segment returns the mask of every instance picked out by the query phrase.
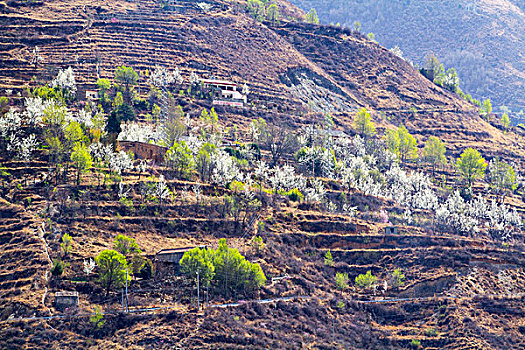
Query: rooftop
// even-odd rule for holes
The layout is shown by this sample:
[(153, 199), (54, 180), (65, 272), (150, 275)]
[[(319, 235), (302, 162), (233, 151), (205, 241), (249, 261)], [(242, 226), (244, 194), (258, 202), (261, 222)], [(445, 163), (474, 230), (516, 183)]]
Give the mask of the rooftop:
[(176, 254), (177, 253), (184, 253), (191, 250), (195, 248), (199, 248), (204, 249), (208, 247), (205, 245), (199, 245), (201, 246), (196, 246), (177, 248), (163, 249), (157, 252), (156, 255)]
[(201, 79), (201, 82), (205, 84), (210, 84), (225, 85), (236, 86), (239, 84), (230, 81), (214, 79)]

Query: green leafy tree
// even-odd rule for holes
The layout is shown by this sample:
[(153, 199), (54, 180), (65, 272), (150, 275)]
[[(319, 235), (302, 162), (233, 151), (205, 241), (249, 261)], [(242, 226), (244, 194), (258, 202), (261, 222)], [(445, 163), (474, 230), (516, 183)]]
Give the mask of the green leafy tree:
[(375, 34), (371, 32), (367, 34), (367, 38), (371, 41), (375, 43), (377, 43), (377, 42), (375, 38)]
[(475, 180), (484, 176), (487, 165), (485, 160), (477, 150), (471, 148), (467, 148), (456, 161), (456, 166), (460, 174), (467, 182), (469, 188), (471, 188), (472, 184)]
[(509, 130), (510, 124), (510, 120), (509, 116), (507, 112), (504, 112), (502, 116), (501, 121), (507, 132), (508, 128)]
[(116, 113), (117, 113), (120, 120), (124, 122), (129, 121), (133, 121), (136, 119), (136, 115), (134, 110), (132, 106), (126, 103), (121, 104), (117, 109), (116, 107)]
[(123, 104), (124, 104), (124, 98), (122, 92), (118, 91), (116, 94), (116, 95), (112, 104), (113, 109), (116, 110)]
[(118, 114), (114, 109), (110, 114), (107, 120), (105, 130), (110, 134), (111, 134), (115, 140), (122, 130), (121, 127), (121, 120)]
[(214, 258), (215, 274), (215, 284), (218, 291), (227, 297), (238, 294), (251, 294), (259, 289), (266, 282), (266, 278), (259, 264), (255, 264), (248, 261), (241, 255), (237, 249), (228, 247), (225, 239), (219, 239), (219, 246), (215, 252)]
[(357, 133), (366, 138), (374, 135), (376, 132), (374, 123), (372, 122), (370, 113), (368, 112), (366, 108), (361, 108), (357, 113), (353, 121), (353, 125)]
[(486, 99), (483, 101), (482, 112), (482, 113), (488, 117), (492, 112), (493, 108), (492, 107), (491, 101), (490, 99)]
[(271, 3), (267, 10), (267, 20), (273, 23), (274, 24), (278, 22), (280, 18), (280, 15), (278, 6), (274, 3)]
[(305, 18), (304, 18), (307, 23), (318, 24), (319, 24), (319, 19), (316, 11), (315, 8), (311, 8), (309, 12), (305, 15)]
[(377, 281), (377, 277), (372, 275), (370, 270), (368, 270), (366, 274), (362, 274), (358, 275), (355, 279), (355, 284), (358, 288), (363, 289), (368, 289), (375, 285)]
[(141, 254), (142, 252), (139, 247), (135, 240), (135, 239), (129, 237), (121, 234), (120, 234), (115, 237), (115, 239), (113, 245), (114, 250), (125, 256), (133, 254)]
[(504, 196), (507, 192), (511, 192), (515, 190), (517, 186), (516, 176), (514, 168), (509, 164), (499, 160), (499, 158), (495, 158), (495, 159), (491, 161), (487, 172), (485, 176), (486, 180), (501, 198), (503, 203)]
[(398, 268), (393, 271), (391, 278), (391, 284), (394, 288), (398, 288), (404, 284), (405, 276), (402, 272), (401, 269)]
[(180, 142), (174, 142), (173, 146), (169, 149), (165, 155), (165, 161), (167, 165), (175, 171), (178, 177), (185, 177), (190, 174), (194, 167), (194, 163), (191, 151), (183, 140)]
[(99, 276), (99, 281), (106, 292), (106, 297), (111, 290), (121, 288), (125, 281), (127, 264), (125, 257), (119, 252), (112, 250), (104, 250), (95, 259), (98, 266)]
[(195, 162), (196, 168), (200, 176), (201, 180), (206, 181), (210, 181), (212, 173), (212, 168), (211, 155), (216, 151), (216, 146), (210, 143), (206, 143), (201, 146), (198, 153), (195, 157)]
[(417, 142), (404, 126), (401, 126), (396, 129), (388, 129), (386, 136), (386, 141), (388, 149), (393, 153), (397, 155), (402, 163), (404, 163), (409, 160), (416, 159), (417, 157)]
[(72, 251), (72, 246), (73, 240), (71, 236), (67, 233), (65, 233), (62, 237), (60, 246), (63, 252), (64, 256), (69, 256), (69, 255)]
[[(178, 140), (182, 136), (186, 133), (186, 126), (183, 120), (184, 116), (184, 112), (181, 106), (179, 105), (169, 111), (166, 116), (162, 123), (162, 128), (164, 136), (165, 135), (163, 140), (166, 146), (169, 147), (173, 146), (174, 142)], [(159, 110), (160, 113), (160, 107)]]
[(103, 104), (108, 104), (109, 98), (107, 94), (109, 90), (110, 88), (111, 90), (111, 83), (108, 79), (102, 78), (97, 80), (97, 88), (98, 86), (99, 97)]
[(324, 262), (326, 266), (334, 266), (334, 263), (332, 255), (330, 250), (328, 250), (325, 254), (324, 258)]
[(430, 54), (426, 56), (425, 65), (425, 69), (427, 72), (427, 78), (431, 79), (435, 84), (441, 85), (440, 81), (444, 76), (444, 67), (433, 53)]
[(347, 289), (349, 285), (348, 284), (349, 280), (348, 273), (336, 273), (335, 279), (336, 287), (338, 290), (343, 291)]
[(434, 136), (430, 136), (425, 144), (423, 151), (423, 160), (431, 164), (432, 168), (432, 174), (434, 174), (436, 166), (445, 165), (447, 162), (445, 155), (446, 151), (446, 148), (443, 142)]
[(139, 77), (137, 73), (130, 67), (125, 66), (121, 66), (116, 69), (115, 74), (115, 81), (118, 85), (124, 92), (124, 97), (125, 101), (129, 104), (131, 103), (131, 94), (133, 87), (137, 84)]
[(266, 12), (265, 4), (262, 1), (258, 0), (248, 0), (247, 3), (247, 7), (248, 11), (253, 18), (258, 21), (262, 21), (265, 18)]
[(354, 29), (356, 32), (360, 32), (361, 28), (361, 23), (358, 21), (356, 21), (352, 24), (354, 25)]
[(195, 248), (185, 253), (179, 263), (182, 271), (190, 280), (197, 281), (197, 271), (198, 273), (199, 283), (201, 287), (209, 287), (215, 274), (215, 267), (213, 263), (214, 257), (214, 250)]
[(87, 147), (84, 144), (78, 143), (75, 146), (73, 151), (71, 155), (71, 159), (73, 166), (77, 171), (77, 178), (76, 182), (78, 186), (80, 183), (81, 174), (87, 171), (92, 167), (93, 163), (91, 155)]

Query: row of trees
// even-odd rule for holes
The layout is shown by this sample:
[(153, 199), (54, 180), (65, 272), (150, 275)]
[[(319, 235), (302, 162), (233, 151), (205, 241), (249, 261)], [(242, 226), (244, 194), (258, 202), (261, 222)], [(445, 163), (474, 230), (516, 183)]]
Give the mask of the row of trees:
[[(506, 191), (513, 191), (516, 187), (516, 175), (513, 167), (507, 163), (501, 161), (497, 158), (491, 161), (489, 171), (485, 177), (486, 170), (489, 164), (481, 155), (477, 150), (468, 147), (455, 162), (455, 166), (458, 172), (464, 179), (469, 189), (474, 181), (485, 178), (488, 183), (501, 195)], [(414, 160), (418, 157), (418, 145), (417, 141), (408, 131), (405, 127), (401, 125), (396, 129), (388, 129), (384, 137), (387, 149), (398, 157), (401, 163)], [(431, 164), (433, 175), (436, 168), (447, 164), (445, 144), (435, 136), (429, 136), (422, 151), (422, 160)], [(366, 109), (361, 109), (357, 113), (354, 119), (354, 127), (358, 133), (366, 139), (370, 138), (376, 133), (374, 124), (371, 119), (370, 115)]]

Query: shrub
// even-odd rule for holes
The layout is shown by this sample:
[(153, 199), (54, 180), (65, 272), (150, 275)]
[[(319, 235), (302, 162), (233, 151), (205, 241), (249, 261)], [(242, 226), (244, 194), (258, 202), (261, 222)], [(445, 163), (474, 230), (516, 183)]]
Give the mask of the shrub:
[(403, 285), (404, 283), (405, 276), (402, 272), (401, 269), (397, 268), (399, 269), (395, 269), (391, 277), (391, 283), (393, 287), (397, 288)]
[(264, 242), (261, 236), (255, 236), (253, 239), (253, 247), (256, 253), (256, 254), (260, 254), (264, 249), (266, 244)]
[(436, 329), (432, 328), (427, 328), (425, 331), (425, 335), (429, 337), (433, 337), (437, 336), (437, 332)]
[(415, 339), (413, 339), (410, 343), (410, 347), (415, 349), (419, 349), (421, 346), (421, 344), (419, 340)]
[(337, 289), (343, 291), (348, 288), (348, 286), (349, 278), (347, 273), (336, 273), (335, 280)]
[(71, 237), (68, 233), (65, 233), (62, 237), (61, 239), (62, 243), (61, 242), (60, 246), (63, 252), (64, 256), (68, 256), (71, 253), (72, 249), (72, 243), (73, 241)]
[(303, 193), (296, 188), (293, 189), (285, 193), (286, 196), (292, 201), (297, 202), (301, 202), (304, 198), (304, 197)]
[(367, 289), (371, 287), (376, 284), (377, 280), (377, 277), (372, 275), (370, 270), (368, 270), (366, 274), (362, 274), (358, 275), (355, 279), (355, 283), (358, 288), (363, 289)]
[(153, 265), (151, 260), (146, 258), (145, 261), (145, 262), (142, 266), (137, 276), (144, 279), (151, 279), (153, 275), (154, 270), (153, 269)]
[(330, 250), (328, 250), (325, 255), (324, 258), (324, 262), (326, 266), (333, 266), (334, 264), (333, 258)]
[(99, 329), (103, 327), (105, 323), (102, 312), (100, 306), (96, 306), (94, 313), (90, 318), (90, 321), (93, 326), (95, 329)]
[(57, 259), (53, 261), (53, 265), (51, 271), (52, 275), (56, 277), (58, 277), (62, 275), (64, 271), (64, 264), (62, 260)]

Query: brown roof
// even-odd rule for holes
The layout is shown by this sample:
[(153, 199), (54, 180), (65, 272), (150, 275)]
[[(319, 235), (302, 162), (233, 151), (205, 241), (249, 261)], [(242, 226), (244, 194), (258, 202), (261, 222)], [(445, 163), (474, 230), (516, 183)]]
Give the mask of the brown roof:
[(193, 249), (198, 248), (204, 249), (208, 247), (205, 245), (199, 245), (201, 246), (196, 246), (177, 248), (163, 249), (157, 252), (156, 255), (174, 254), (179, 253), (184, 253)]

